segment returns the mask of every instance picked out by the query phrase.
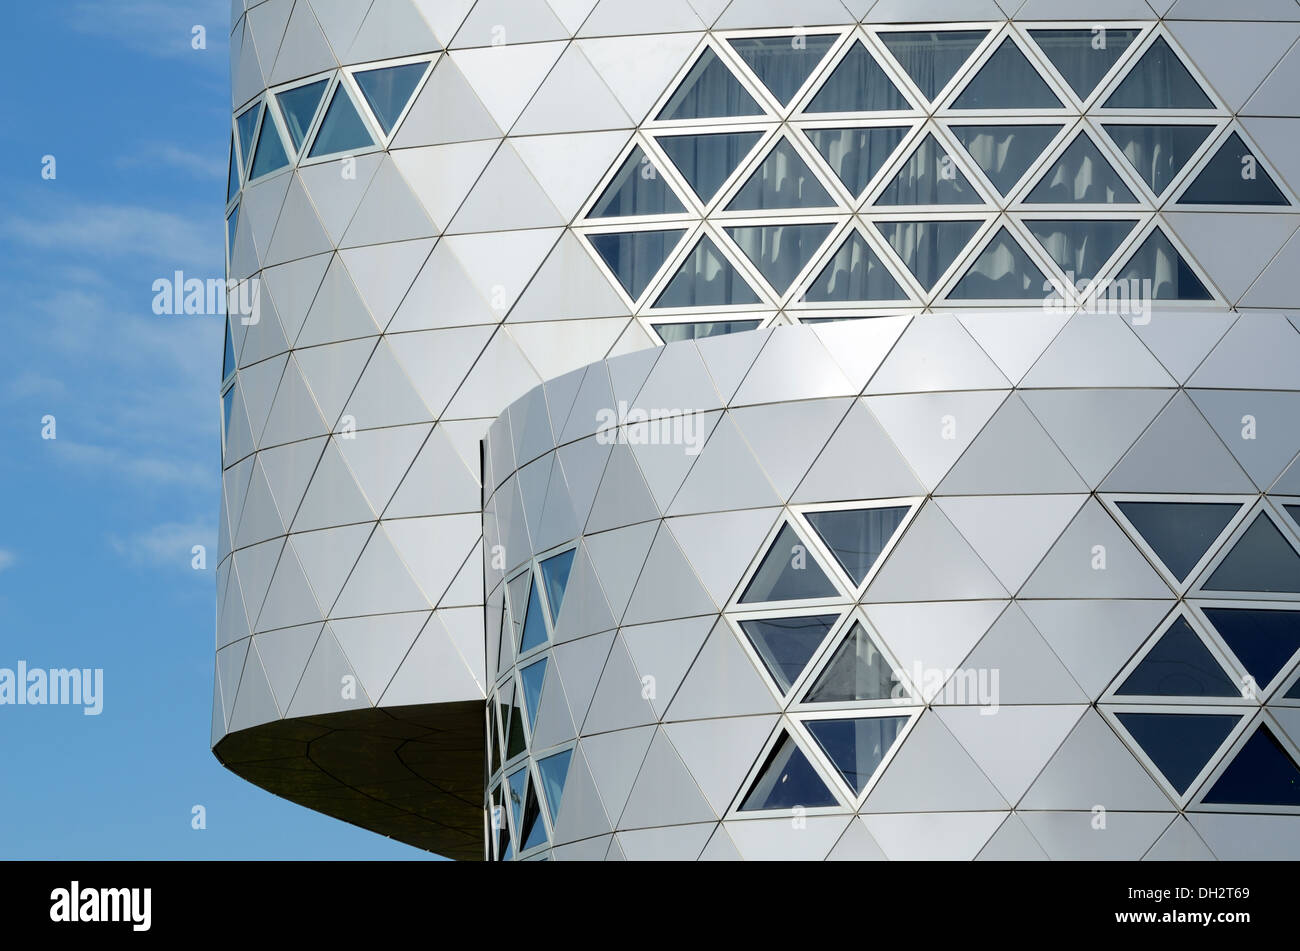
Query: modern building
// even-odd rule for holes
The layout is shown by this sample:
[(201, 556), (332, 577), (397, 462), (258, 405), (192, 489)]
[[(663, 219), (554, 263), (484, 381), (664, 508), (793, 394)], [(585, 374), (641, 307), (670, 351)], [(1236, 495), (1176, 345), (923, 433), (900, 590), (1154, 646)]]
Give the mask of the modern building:
[(1300, 3), (1275, 0), (397, 0), (235, 0), (227, 268), (257, 313), (231, 315), (223, 371), (223, 477), (212, 748), (227, 768), (280, 796), (425, 849), (462, 859), (1300, 859), (1300, 98)]

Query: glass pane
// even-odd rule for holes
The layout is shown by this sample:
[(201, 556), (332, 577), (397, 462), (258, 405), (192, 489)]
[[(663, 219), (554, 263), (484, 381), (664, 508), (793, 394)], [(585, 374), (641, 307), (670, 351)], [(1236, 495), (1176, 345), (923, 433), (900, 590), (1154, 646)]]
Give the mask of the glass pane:
[(742, 621), (740, 626), (761, 657), (766, 669), (778, 686), (781, 693), (786, 693), (801, 674), (833, 625), (838, 619), (837, 614), (808, 617), (753, 620)]
[(836, 203), (786, 138), (782, 138), (728, 205), (728, 211), (797, 208), (834, 207)]
[(911, 108), (906, 99), (859, 40), (855, 41), (845, 57), (834, 70), (806, 108), (805, 113), (863, 112), (895, 110), (907, 110)]
[(571, 549), (540, 562), (540, 567), (553, 622), (558, 618), (569, 578), (576, 549)]
[(1228, 804), (1300, 806), (1300, 769), (1267, 726), (1261, 725), (1243, 747), (1204, 798), (1204, 802), (1214, 804)]
[(228, 186), (227, 203), (230, 202), (238, 191), (240, 186), (240, 179), (236, 159), (234, 140), (232, 136), (230, 149), (228, 177)]
[(884, 127), (824, 129), (805, 129), (804, 133), (830, 166), (840, 180), (855, 196), (861, 196), (871, 181), (893, 154), (908, 131), (908, 127), (889, 126)]
[(223, 419), (224, 424), (223, 431), (223, 446), (228, 439), (232, 415), (235, 390), (233, 384), (222, 399)]
[(522, 633), (528, 598), (530, 590), (531, 573), (525, 572), (510, 580), (507, 585), (507, 591), (509, 599), (510, 614), (513, 627), (513, 643), (519, 643)]
[(1028, 169), (1048, 147), (1060, 130), (1060, 126), (1024, 125), (974, 125), (970, 126), (950, 126), (951, 131), (1004, 198), (1020, 180)]
[(251, 163), (251, 146), (253, 137), (261, 112), (262, 103), (259, 103), (242, 114), (237, 118), (236, 123), (243, 164), (246, 172)]
[(1280, 531), (1265, 514), (1259, 513), (1251, 527), (1241, 537), (1204, 586), (1205, 590), (1222, 591), (1300, 593), (1300, 557), (1284, 538)]
[(762, 767), (756, 780), (740, 806), (740, 811), (805, 808), (837, 805), (836, 799), (788, 733), (783, 733)]
[(1153, 232), (1116, 277), (1116, 283), (1127, 283), (1135, 289), (1141, 288), (1140, 297), (1151, 300), (1212, 300), (1212, 296), (1200, 279), (1176, 250), (1163, 232), (1158, 229)]
[(796, 93), (818, 65), (838, 37), (834, 35), (806, 35), (734, 39), (728, 42), (782, 105), (788, 105)]
[(510, 710), (506, 757), (507, 761), (523, 753), (526, 747), (523, 724), (523, 714), (512, 687), (511, 696), (515, 698), (510, 701)]
[(913, 32), (884, 32), (879, 35), (885, 45), (926, 97), (931, 101), (943, 89), (987, 35), (987, 31)]
[(1006, 299), (1025, 300), (1045, 297), (1052, 290), (1042, 272), (1004, 226), (986, 247), (949, 295), (949, 299), (970, 300), (987, 300)]
[(759, 132), (725, 133), (660, 137), (658, 142), (673, 163), (681, 172), (700, 199), (706, 203), (712, 200), (724, 182), (741, 163), (761, 137)]
[(540, 701), (547, 665), (545, 658), (525, 668), (520, 673), (520, 677), (530, 728), (535, 729), (537, 712)]
[(1179, 199), (1180, 204), (1288, 205), (1288, 201), (1269, 175), (1259, 164), (1258, 160), (1238, 134), (1234, 132)]
[(1138, 36), (1140, 31), (1135, 29), (1095, 28), (1091, 29), (1064, 29), (1030, 30), (1031, 35), (1081, 100), (1088, 98)]
[(740, 600), (741, 603), (773, 602), (836, 596), (837, 591), (801, 540), (787, 522), (782, 528)]
[(720, 253), (710, 238), (704, 236), (686, 259), (681, 268), (654, 304), (654, 308), (714, 306), (758, 303), (759, 298), (740, 274)]
[(832, 511), (808, 514), (807, 519), (857, 586), (862, 583), (910, 510), (908, 506), (896, 507)]
[(813, 281), (803, 296), (803, 300), (815, 303), (890, 300), (906, 300), (908, 296), (860, 234), (853, 231), (821, 272)]
[(1285, 510), (1297, 526), (1300, 527), (1300, 505), (1284, 505)]
[(1028, 204), (1057, 204), (1080, 203), (1097, 204), (1136, 203), (1134, 195), (1086, 134), (1081, 132), (1025, 199)]
[(549, 812), (553, 824), (557, 820), (562, 800), (563, 792), (572, 755), (572, 750), (566, 750), (538, 761), (538, 767)]
[(361, 118), (344, 86), (338, 85), (309, 154), (314, 157), (369, 147), (374, 144), (373, 138)]
[(240, 205), (236, 205), (227, 221), (227, 237), (228, 241), (227, 248), (228, 258), (233, 260), (233, 251), (235, 239), (237, 232), (238, 222), (240, 210)]
[(761, 115), (764, 112), (712, 49), (707, 49), (694, 65), (678, 89), (657, 116), (659, 121)]
[(1153, 713), (1117, 713), (1118, 719), (1179, 793), (1183, 794), (1222, 744), (1240, 718), (1232, 715), (1208, 715)]
[(1184, 617), (1179, 616), (1117, 691), (1117, 695), (1204, 697), (1239, 697), (1241, 692), (1192, 629)]
[(861, 795), (907, 722), (907, 716), (853, 719), (837, 719), (807, 722), (807, 728), (841, 775), (857, 795)]
[(224, 349), (223, 356), (223, 364), (222, 381), (228, 379), (235, 370), (235, 351), (229, 315), (226, 319), (226, 328)]
[(533, 585), (530, 590), (520, 649), (521, 654), (546, 642), (548, 638), (542, 613), (541, 602), (537, 587)]
[(1137, 220), (1046, 220), (1026, 219), (1024, 223), (1066, 275), (1072, 285), (1077, 286), (1081, 282), (1092, 280), (1137, 224)]
[[(506, 807), (501, 798), (501, 790), (495, 790), (492, 796), (492, 800), (494, 808), (494, 821), (499, 822), (499, 826), (497, 838), (496, 861), (504, 861), (509, 859), (512, 854), (508, 821), (505, 812)], [(497, 806), (502, 810), (498, 814), (495, 810)]]
[(1184, 125), (1150, 125), (1108, 124), (1104, 128), (1123, 152), (1130, 163), (1157, 195), (1162, 194), (1213, 130), (1214, 126)]
[(727, 228), (727, 233), (755, 265), (779, 295), (784, 295), (799, 274), (820, 248), (832, 229), (831, 224), (801, 224)]
[(537, 846), (544, 845), (547, 841), (544, 823), (540, 821), (540, 808), (533, 784), (529, 781), (523, 812), (523, 821), (519, 837), (521, 842), (520, 851), (522, 852)]
[(639, 215), (651, 215), (684, 212), (685, 207), (638, 145), (630, 155), (596, 203), (587, 217), (592, 219)]
[(1062, 104), (1012, 39), (1008, 36), (953, 103), (952, 108), (961, 110), (1048, 109), (1062, 108)]
[(1300, 647), (1300, 612), (1283, 610), (1259, 609), (1215, 608), (1206, 607), (1204, 611), (1208, 619), (1260, 688), (1269, 685)]
[(691, 322), (684, 323), (656, 324), (653, 327), (665, 344), (687, 340), (701, 339), (757, 329), (760, 323), (759, 319), (738, 321)]
[(903, 221), (899, 222), (876, 222), (875, 225), (911, 272), (927, 290), (932, 289), (942, 275), (968, 244), (981, 225), (979, 221)]
[(404, 65), (357, 72), (354, 77), (385, 134), (391, 133), (399, 118), (409, 102), (428, 67), (428, 63), (413, 63)]
[(289, 164), (289, 159), (278, 131), (269, 112), (264, 115), (258, 139), (255, 156), (250, 175), (251, 181), (285, 167)]
[(587, 238), (632, 299), (638, 299), (657, 274), (685, 231), (675, 230), (604, 234), (591, 234)]
[(328, 80), (324, 79), (278, 94), (276, 98), (279, 104), (295, 150), (301, 150), (328, 84)]
[(1162, 36), (1158, 38), (1131, 70), (1105, 104), (1105, 108), (1144, 109), (1211, 109), (1213, 105)]
[(876, 206), (981, 204), (982, 200), (948, 154), (938, 144), (932, 135), (927, 135), (893, 180), (875, 201)]
[(1193, 503), (1119, 502), (1118, 507), (1175, 577), (1183, 582), (1240, 509), (1240, 505), (1231, 503)]
[(490, 729), (489, 742), (490, 761), (489, 766), (490, 775), (495, 775), (501, 767), (501, 740), (497, 712), (500, 708), (499, 700), (492, 704), (493, 709), (489, 715), (489, 725)]
[(890, 664), (861, 624), (855, 622), (851, 630), (804, 698), (804, 703), (833, 703), (881, 700), (910, 697)]

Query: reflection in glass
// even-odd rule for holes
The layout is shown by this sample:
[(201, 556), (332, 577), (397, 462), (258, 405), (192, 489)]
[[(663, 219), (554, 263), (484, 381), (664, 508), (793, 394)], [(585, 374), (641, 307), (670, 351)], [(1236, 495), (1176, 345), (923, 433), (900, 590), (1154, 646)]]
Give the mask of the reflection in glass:
[(867, 112), (911, 109), (908, 102), (860, 41), (856, 41), (805, 109), (805, 113)]
[(927, 136), (875, 202), (876, 206), (982, 204), (981, 199), (948, 154), (940, 147), (932, 135)]
[(1211, 300), (1212, 296), (1196, 274), (1177, 251), (1164, 233), (1157, 228), (1147, 239), (1115, 278), (1117, 282), (1126, 283), (1141, 290), (1141, 297), (1156, 300)]
[(700, 240), (653, 306), (657, 308), (737, 305), (758, 303), (759, 298), (740, 274), (721, 254), (711, 239), (706, 236)]
[(832, 597), (837, 594), (836, 589), (793, 529), (786, 523), (782, 527), (740, 600), (741, 603), (773, 602)]
[(279, 104), (295, 150), (301, 150), (328, 84), (327, 78), (280, 93), (276, 97)]
[(831, 661), (819, 676), (804, 698), (804, 703), (836, 703), (862, 701), (874, 701), (910, 697), (909, 693), (897, 677), (892, 667), (860, 623), (854, 622), (852, 629), (837, 649)]
[(1083, 203), (1092, 204), (1136, 203), (1131, 191), (1085, 133), (1081, 132), (1025, 199), (1028, 204), (1045, 204)]
[(1060, 130), (1060, 126), (1028, 125), (980, 125), (962, 126), (954, 125), (949, 128), (1004, 198), (1020, 180), (1053, 140)]
[(676, 91), (656, 117), (659, 121), (762, 115), (763, 111), (711, 48), (705, 50)]
[(705, 203), (711, 201), (728, 177), (734, 172), (762, 136), (758, 131), (693, 135), (665, 136), (658, 139), (660, 145), (673, 163), (681, 172), (698, 197)]
[(899, 221), (895, 222), (876, 222), (875, 225), (904, 263), (925, 289), (930, 291), (968, 244), (981, 225), (979, 221)]
[(1214, 156), (1179, 199), (1179, 204), (1288, 205), (1288, 201), (1238, 133), (1233, 132)]
[(755, 265), (779, 295), (784, 295), (802, 270), (816, 253), (833, 228), (831, 224), (797, 224), (726, 228), (728, 234)]
[(523, 669), (520, 673), (520, 677), (529, 724), (531, 729), (536, 730), (536, 718), (541, 696), (547, 665), (547, 660), (543, 659)]
[(626, 233), (590, 234), (587, 238), (632, 299), (638, 300), (686, 231), (677, 229)]
[(862, 128), (806, 129), (804, 133), (827, 162), (840, 180), (856, 196), (861, 196), (870, 182), (893, 154), (908, 131), (908, 127), (883, 126)]
[(1124, 220), (1093, 219), (1083, 220), (1050, 220), (1026, 219), (1025, 225), (1067, 276), (1072, 278), (1075, 285), (1092, 280), (1138, 223), (1136, 219)]
[(283, 168), (290, 164), (282, 140), (268, 111), (264, 116), (258, 138), (255, 155), (250, 176), (251, 181)]
[(1043, 298), (1053, 292), (1042, 272), (1006, 229), (1002, 227), (994, 238), (984, 249), (971, 267), (949, 294), (951, 299), (980, 300), (1011, 299), (1021, 300)]
[(589, 219), (674, 213), (685, 211), (684, 207), (641, 148), (636, 146), (587, 216)]
[(788, 105), (796, 93), (823, 58), (836, 39), (835, 35), (800, 35), (793, 36), (758, 37), (729, 40), (730, 44), (782, 105)]
[(355, 150), (372, 146), (374, 142), (344, 86), (340, 84), (336, 89), (308, 156), (314, 157)]
[(907, 722), (907, 716), (853, 719), (836, 719), (806, 722), (808, 729), (841, 775), (857, 795), (861, 795)]
[(1101, 29), (1053, 29), (1031, 30), (1030, 34), (1081, 100), (1088, 98), (1141, 32), (1136, 29), (1107, 28)]
[(571, 549), (540, 562), (540, 567), (553, 623), (558, 619), (560, 612), (576, 550)]
[(538, 761), (538, 770), (541, 776), (542, 784), (551, 819), (554, 824), (558, 817), (561, 805), (563, 792), (572, 755), (572, 750), (566, 750)]
[(683, 341), (726, 335), (755, 329), (760, 325), (760, 320), (739, 320), (733, 321), (693, 322), (662, 324), (654, 324), (653, 327), (665, 344)]
[(1104, 108), (1143, 109), (1210, 109), (1214, 106), (1163, 37), (1157, 38), (1104, 104)]
[(357, 72), (354, 77), (386, 136), (391, 133), (427, 69), (428, 64), (421, 62)]
[(788, 733), (783, 733), (762, 767), (756, 780), (740, 806), (740, 811), (753, 811), (778, 809), (811, 808), (837, 805), (836, 799)]
[(1179, 173), (1213, 130), (1213, 126), (1191, 125), (1158, 125), (1108, 124), (1103, 127), (1123, 152), (1132, 166), (1142, 177), (1156, 195), (1161, 195)]
[(1255, 592), (1300, 593), (1300, 557), (1269, 518), (1261, 512), (1250, 527), (1238, 540), (1204, 586), (1205, 590)]
[(833, 207), (836, 203), (786, 138), (782, 138), (727, 206), (728, 211), (751, 210)]
[(1062, 104), (1044, 80), (1012, 39), (1008, 36), (953, 103), (951, 108), (961, 110), (1046, 109), (1060, 109)]
[(833, 615), (740, 621), (740, 625), (782, 693), (787, 692), (800, 675), (838, 617)]
[(1238, 697), (1241, 692), (1183, 617), (1179, 616), (1115, 693), (1124, 696)]
[(1120, 713), (1116, 714), (1122, 724), (1179, 793), (1183, 794), (1222, 744), (1241, 717), (1231, 715), (1209, 715), (1158, 713)]
[(828, 547), (856, 585), (861, 585), (910, 510), (908, 505), (857, 510), (840, 510), (809, 513), (806, 518)]
[(956, 31), (884, 32), (879, 35), (881, 39), (928, 100), (933, 100), (965, 63), (979, 44), (988, 35), (986, 30), (972, 31)]
[(805, 292), (803, 299), (808, 302), (817, 303), (890, 300), (905, 300), (908, 296), (860, 234), (853, 231)]

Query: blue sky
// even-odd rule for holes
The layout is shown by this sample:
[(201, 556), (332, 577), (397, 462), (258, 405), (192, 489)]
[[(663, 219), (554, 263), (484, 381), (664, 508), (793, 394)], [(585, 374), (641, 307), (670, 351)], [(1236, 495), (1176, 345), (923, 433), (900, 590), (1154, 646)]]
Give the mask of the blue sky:
[[(0, 749), (6, 778), (0, 786), (0, 859), (422, 858), (424, 853), (293, 805), (240, 780), (217, 763), (208, 749), (214, 640), (214, 576), (219, 490), (219, 387), (223, 325), (220, 317), (160, 317), (152, 314), (153, 282), (181, 269), (187, 277), (224, 278), (223, 221), (229, 115), (228, 0), (49, 0), (9, 5), (5, 58), (11, 92), (0, 128), (0, 283), (8, 345), (0, 349), (0, 492), (0, 666), (104, 668), (104, 713), (89, 718), (77, 707), (0, 706)], [(208, 546), (209, 570), (191, 570), (191, 547)], [(191, 829), (191, 809), (197, 803), (207, 810), (207, 830)], [(207, 28), (207, 50), (190, 48), (194, 25)], [(57, 440), (40, 438), (45, 415), (57, 419)], [(57, 179), (42, 180), (42, 158), (57, 161)]]

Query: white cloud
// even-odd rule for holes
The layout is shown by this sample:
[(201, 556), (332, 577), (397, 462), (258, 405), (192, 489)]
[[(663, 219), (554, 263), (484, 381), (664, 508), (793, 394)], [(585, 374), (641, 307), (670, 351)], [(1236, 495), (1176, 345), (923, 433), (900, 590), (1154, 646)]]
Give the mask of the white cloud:
[(154, 144), (145, 148), (140, 154), (119, 159), (117, 163), (118, 167), (124, 169), (169, 167), (177, 169), (198, 180), (210, 183), (223, 183), (227, 178), (229, 153), (223, 145), (219, 154), (183, 149), (171, 144)]
[(168, 522), (157, 525), (125, 538), (110, 535), (109, 542), (118, 554), (137, 563), (192, 570), (193, 549), (197, 544), (206, 547), (208, 567), (215, 567), (216, 529), (209, 521), (194, 520), (188, 523)]
[(0, 548), (0, 573), (16, 564), (17, 559), (16, 555), (11, 551)]
[[(170, 0), (118, 0), (110, 5), (98, 1), (77, 3), (68, 16), (68, 24), (78, 32), (112, 38), (139, 52), (160, 58), (195, 57), (198, 63), (226, 68), (226, 42), (230, 29), (230, 5), (222, 0), (190, 0), (180, 3)], [(198, 52), (192, 48), (192, 30), (195, 25), (204, 26), (208, 36), (208, 50)]]
[(189, 215), (139, 206), (71, 202), (29, 217), (14, 214), (0, 222), (0, 233), (29, 248), (52, 250), (110, 259), (147, 257), (167, 260), (180, 267), (201, 268), (221, 259), (220, 226), (204, 215)]

